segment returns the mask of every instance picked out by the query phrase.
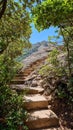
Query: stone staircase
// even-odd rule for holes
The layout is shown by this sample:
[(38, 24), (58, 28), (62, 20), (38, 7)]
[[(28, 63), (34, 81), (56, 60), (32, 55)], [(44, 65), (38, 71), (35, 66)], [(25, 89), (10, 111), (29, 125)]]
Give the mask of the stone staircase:
[(45, 61), (47, 57), (43, 57), (43, 58), (38, 60), (34, 62), (28, 66), (26, 66), (28, 67), (23, 69), (25, 70), (23, 70), (17, 74), (13, 80), (10, 82), (13, 84), (24, 84), (25, 82), (26, 77), (30, 75), (33, 71), (37, 69), (39, 65), (42, 65)]
[(18, 93), (24, 92), (28, 94), (24, 95), (23, 99), (24, 105), (23, 107), (27, 110), (28, 114), (28, 118), (27, 119), (24, 123), (26, 124), (29, 129), (30, 130), (62, 130), (59, 125), (59, 120), (56, 114), (51, 110), (50, 109), (49, 105), (48, 107), (49, 102), (47, 98), (45, 98), (44, 94), (43, 96), (44, 90), (41, 85), (42, 81), (41, 76), (36, 74), (35, 75), (35, 71), (33, 74), (33, 70), (36, 69), (33, 67), (35, 69), (33, 69), (30, 67), (29, 66), (28, 71), (26, 68), (25, 73), (20, 73), (16, 75), (16, 78), (12, 80), (12, 84), (11, 86), (14, 90), (15, 88)]
[(28, 91), (27, 92), (26, 96), (25, 94), (23, 98), (24, 105), (23, 107), (27, 110), (28, 114), (28, 118), (27, 119), (24, 123), (26, 124), (29, 129), (30, 130), (61, 130), (59, 126), (59, 120), (57, 116), (53, 111), (48, 108), (48, 101), (44, 96), (43, 94), (44, 90), (44, 89), (38, 86), (36, 87), (25, 87), (24, 83), (23, 85), (21, 84), (20, 86), (19, 84), (15, 86), (15, 89), (20, 91), (20, 92), (24, 91)]
[[(35, 129), (39, 130), (37, 129), (46, 130), (48, 128), (50, 130), (51, 127), (58, 127), (59, 125), (59, 120), (56, 114), (52, 111), (48, 109), (48, 101), (43, 95), (39, 94), (39, 92), (36, 93), (38, 94), (35, 94), (31, 95), (33, 94), (25, 96), (24, 95), (24, 100), (25, 98), (24, 103), (25, 105), (23, 106), (27, 109), (28, 113), (28, 117), (25, 123), (28, 127), (30, 130), (37, 130)], [(57, 128), (55, 129), (57, 130)]]

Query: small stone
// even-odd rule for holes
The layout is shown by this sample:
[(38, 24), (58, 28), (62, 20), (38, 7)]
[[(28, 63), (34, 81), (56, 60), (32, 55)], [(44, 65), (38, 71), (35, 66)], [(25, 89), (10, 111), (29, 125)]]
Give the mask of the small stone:
[(35, 80), (33, 80), (32, 83), (31, 87), (35, 87), (38, 86), (38, 82)]
[(43, 88), (49, 87), (50, 86), (46, 83), (47, 84), (43, 84)]
[(25, 81), (32, 80), (36, 77), (35, 73), (34, 75), (31, 75), (26, 78)]
[(43, 86), (43, 80), (42, 79), (38, 81), (38, 85)]
[(51, 105), (48, 105), (48, 109), (51, 109)]
[(41, 80), (41, 76), (38, 75), (36, 78), (37, 80)]

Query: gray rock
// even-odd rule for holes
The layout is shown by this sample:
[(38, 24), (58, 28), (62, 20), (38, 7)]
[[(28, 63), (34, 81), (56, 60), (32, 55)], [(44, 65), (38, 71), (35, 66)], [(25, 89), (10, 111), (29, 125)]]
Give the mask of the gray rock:
[(43, 86), (43, 80), (42, 79), (38, 81), (38, 85), (41, 86)]
[(38, 82), (35, 80), (33, 80), (31, 86), (31, 87), (35, 87), (38, 86)]

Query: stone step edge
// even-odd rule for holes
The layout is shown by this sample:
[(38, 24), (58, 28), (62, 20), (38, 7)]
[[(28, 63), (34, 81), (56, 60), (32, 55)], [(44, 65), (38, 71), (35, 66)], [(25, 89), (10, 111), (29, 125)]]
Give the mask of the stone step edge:
[(29, 129), (30, 130), (34, 130), (39, 129), (39, 130), (44, 128), (48, 128), (49, 126), (49, 128), (54, 127), (58, 127), (59, 125), (59, 119), (56, 114), (52, 111), (47, 109), (48, 110), (42, 110), (38, 111), (40, 110), (36, 111), (30, 112), (28, 118), (25, 123), (27, 125)]

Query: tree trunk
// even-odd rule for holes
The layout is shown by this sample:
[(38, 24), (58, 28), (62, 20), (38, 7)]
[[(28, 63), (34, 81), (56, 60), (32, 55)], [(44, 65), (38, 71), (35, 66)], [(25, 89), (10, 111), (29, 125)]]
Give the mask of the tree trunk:
[(0, 19), (1, 19), (5, 11), (7, 3), (7, 0), (2, 0), (1, 2), (2, 8), (0, 12)]
[[(69, 73), (69, 77), (71, 77), (71, 72), (72, 72), (71, 68), (70, 55), (69, 44), (67, 40), (66, 42), (66, 40), (63, 33), (61, 25), (60, 28), (62, 35), (64, 39), (64, 41), (66, 45), (67, 55), (68, 67)], [(64, 28), (63, 27), (63, 29), (64, 29)]]

